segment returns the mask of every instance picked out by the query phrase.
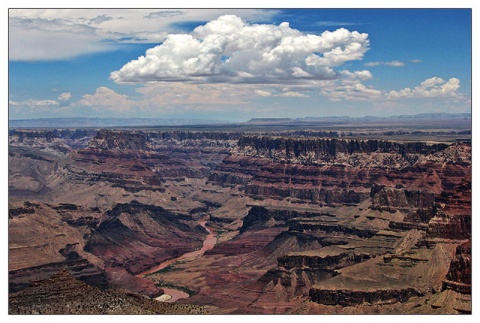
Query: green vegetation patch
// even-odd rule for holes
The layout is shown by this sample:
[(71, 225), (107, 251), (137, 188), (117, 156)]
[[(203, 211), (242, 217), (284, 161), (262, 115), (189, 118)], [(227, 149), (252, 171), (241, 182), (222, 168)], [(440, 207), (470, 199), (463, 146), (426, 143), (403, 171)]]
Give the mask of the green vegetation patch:
[(160, 270), (155, 272), (148, 275), (146, 276), (150, 276), (159, 274), (163, 274), (172, 272), (180, 270), (180, 269), (172, 265), (168, 265), (168, 266)]

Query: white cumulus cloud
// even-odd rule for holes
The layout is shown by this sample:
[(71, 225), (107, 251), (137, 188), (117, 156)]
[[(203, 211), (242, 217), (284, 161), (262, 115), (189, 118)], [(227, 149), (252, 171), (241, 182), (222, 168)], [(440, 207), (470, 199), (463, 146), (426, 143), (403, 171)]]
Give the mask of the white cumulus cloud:
[(370, 67), (375, 66), (379, 66), (381, 65), (395, 67), (401, 67), (405, 66), (405, 63), (397, 60), (393, 60), (395, 61), (381, 62), (382, 61), (370, 62), (364, 63), (364, 66)]
[(308, 95), (298, 92), (293, 91), (290, 91), (286, 92), (280, 95), (280, 96), (285, 97), (300, 97), (305, 98), (303, 97), (308, 97)]
[(252, 87), (240, 87), (230, 84), (193, 84), (178, 82), (166, 83), (148, 83), (136, 90), (141, 96), (141, 106), (154, 109), (160, 106), (198, 105), (209, 106), (208, 109), (212, 109), (216, 106), (223, 105), (242, 105), (246, 103), (245, 99), (250, 99), (255, 91)]
[(120, 70), (111, 73), (111, 79), (118, 83), (139, 83), (153, 81), (201, 83), (271, 83), (276, 84), (316, 80), (334, 79), (338, 76), (334, 68), (352, 60), (360, 60), (369, 48), (368, 34), (351, 31), (341, 28), (332, 32), (326, 31), (320, 35), (306, 34), (292, 28), (285, 22), (277, 26), (270, 24), (249, 24), (237, 16), (225, 15), (196, 28), (192, 34), (170, 34), (162, 44), (148, 50), (145, 55), (124, 65)]
[(335, 83), (324, 86), (320, 92), (324, 96), (333, 101), (342, 101), (340, 100), (356, 101), (377, 100), (383, 98), (383, 91), (377, 90), (370, 86), (367, 86), (359, 82), (341, 82), (339, 85), (336, 81)]
[(392, 61), (390, 62), (386, 62), (385, 65), (390, 66), (397, 67), (401, 67), (405, 66), (405, 63), (400, 61)]
[(59, 104), (57, 101), (53, 100), (39, 100), (27, 99), (29, 100), (21, 101), (16, 101), (10, 100), (9, 102), (9, 106), (30, 107), (45, 107), (58, 106)]
[[(208, 21), (228, 12), (232, 9), (190, 9), (174, 10), (124, 9), (9, 9), (9, 60), (21, 61), (65, 60), (88, 54), (115, 50), (121, 48), (115, 45), (127, 43), (161, 43), (169, 33), (178, 32), (182, 23), (196, 21)], [(246, 9), (236, 9), (235, 12), (246, 19), (257, 20), (268, 20), (277, 14), (278, 10)]]
[(273, 95), (270, 92), (262, 90), (255, 90), (255, 94), (257, 94), (259, 96), (267, 97)]
[(364, 70), (351, 72), (346, 70), (340, 71), (341, 78), (331, 81), (326, 81), (322, 84), (320, 94), (333, 101), (349, 100), (350, 101), (361, 101), (382, 99), (384, 95), (382, 91), (374, 89), (372, 86), (365, 85), (362, 83), (370, 80), (374, 77), (369, 70)]
[(389, 99), (414, 98), (456, 98), (462, 95), (457, 91), (460, 87), (460, 80), (456, 78), (450, 78), (447, 82), (441, 78), (437, 77), (433, 77), (424, 81), (418, 86), (412, 89), (411, 88), (407, 88), (397, 91), (391, 91), (387, 94)]
[(123, 95), (116, 92), (106, 87), (99, 87), (93, 95), (89, 94), (83, 95), (82, 99), (75, 104), (78, 106), (85, 106), (95, 108), (93, 109), (109, 110), (116, 111), (114, 110), (123, 111), (128, 110), (137, 104), (137, 102), (128, 98), (128, 95)]
[(60, 95), (58, 98), (59, 101), (66, 101), (70, 100), (72, 96), (70, 92), (66, 92), (61, 94)]

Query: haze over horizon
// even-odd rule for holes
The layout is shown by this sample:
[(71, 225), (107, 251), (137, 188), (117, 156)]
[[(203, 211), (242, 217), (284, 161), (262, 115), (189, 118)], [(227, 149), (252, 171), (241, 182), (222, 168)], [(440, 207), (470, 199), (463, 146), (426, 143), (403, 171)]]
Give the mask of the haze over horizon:
[(82, 117), (216, 119), (238, 122), (267, 117), (288, 118), (344, 116), (354, 117), (404, 115), (424, 113), (471, 113), (471, 9), (197, 9), (9, 9), (9, 119), (62, 118)]

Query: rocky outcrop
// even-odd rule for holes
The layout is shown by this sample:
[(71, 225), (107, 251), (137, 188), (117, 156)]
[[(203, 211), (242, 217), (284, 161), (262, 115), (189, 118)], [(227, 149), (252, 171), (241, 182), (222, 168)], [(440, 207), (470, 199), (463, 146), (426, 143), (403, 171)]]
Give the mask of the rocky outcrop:
[(431, 154), (444, 150), (449, 146), (446, 144), (428, 144), (424, 142), (417, 142), (399, 143), (391, 141), (379, 140), (366, 140), (326, 139), (322, 138), (314, 139), (304, 138), (300, 139), (294, 138), (277, 138), (269, 136), (260, 137), (250, 136), (243, 136), (239, 141), (239, 147), (246, 151), (253, 151), (256, 155), (265, 156), (273, 156), (287, 160), (292, 160), (297, 159), (302, 162), (306, 163), (310, 160), (334, 161), (338, 154), (343, 154), (352, 155), (358, 153), (366, 154), (375, 153), (399, 153), (403, 158), (408, 159), (407, 154)]
[(25, 204), (26, 207), (10, 208), (9, 209), (9, 219), (23, 215), (34, 214), (35, 212), (35, 208), (31, 203), (25, 202), (26, 206)]
[(122, 267), (132, 275), (140, 273), (151, 267), (168, 259), (176, 257), (186, 252), (195, 250), (200, 247), (204, 238), (204, 233), (194, 229), (196, 224), (189, 215), (175, 214), (157, 206), (147, 205), (133, 201), (126, 204), (118, 204), (106, 214), (98, 226), (89, 237), (84, 250), (103, 259), (107, 267)]
[(92, 129), (77, 129), (71, 130), (67, 129), (59, 130), (54, 129), (52, 130), (42, 130), (14, 129), (9, 132), (9, 145), (14, 146), (22, 146), (38, 148), (40, 149), (45, 148), (51, 148), (56, 149), (66, 154), (72, 148), (81, 148), (86, 147), (90, 139), (95, 136), (96, 131)]
[(184, 305), (163, 303), (145, 297), (141, 295), (124, 290), (105, 290), (90, 286), (78, 280), (68, 272), (62, 270), (45, 279), (34, 282), (24, 290), (9, 295), (9, 314), (84, 314), (196, 314), (207, 313), (202, 307), (192, 305)]
[(228, 153), (228, 149), (232, 143), (228, 139), (231, 135), (224, 133), (157, 132), (100, 130), (97, 134), (89, 143), (87, 148), (75, 151), (72, 155), (74, 162), (68, 166), (68, 180), (78, 183), (94, 183), (100, 181), (110, 182), (114, 187), (120, 187), (134, 193), (142, 190), (163, 191), (162, 183), (168, 180), (183, 181), (187, 178), (205, 178), (209, 176), (211, 171)]
[(370, 259), (373, 255), (366, 253), (357, 253), (349, 251), (343, 252), (324, 255), (314, 255), (314, 253), (302, 254), (295, 254), (283, 256), (278, 259), (278, 266), (288, 269), (306, 267), (328, 271), (352, 265), (356, 263)]
[[(16, 290), (24, 288), (29, 281), (23, 277), (43, 279), (35, 271), (51, 274), (64, 266), (95, 282), (96, 273), (101, 272), (109, 287), (122, 288), (153, 297), (160, 295), (163, 290), (141, 275), (159, 264), (199, 248), (209, 232), (216, 237), (214, 246), (197, 259), (182, 259), (154, 274), (158, 282), (186, 287), (198, 293), (183, 302), (206, 304), (220, 311), (283, 313), (309, 297), (321, 308), (337, 305), (381, 308), (385, 304), (403, 302), (402, 306), (423, 302), (432, 298), (432, 293), (468, 293), (471, 251), (466, 245), (454, 252), (457, 244), (471, 237), (471, 146), (467, 143), (432, 143), (424, 142), (344, 139), (325, 132), (326, 139), (307, 132), (299, 138), (286, 133), (276, 135), (215, 131), (102, 130), (86, 145), (62, 151), (51, 148), (56, 141), (69, 146), (64, 139), (24, 138), (9, 151), (11, 163), (10, 187), (28, 190), (49, 201), (38, 206), (20, 201), (11, 204), (8, 217), (17, 241), (10, 241), (11, 256), (18, 266), (11, 270), (11, 287)], [(67, 201), (60, 199), (67, 189), (77, 190), (87, 203), (69, 193)], [(198, 224), (198, 218), (209, 215), (208, 229)], [(27, 240), (30, 231), (41, 237), (32, 244)], [(44, 194), (45, 190), (56, 190), (63, 193)], [(24, 145), (31, 143), (38, 146), (33, 150)]]
[(353, 235), (364, 238), (370, 238), (374, 236), (379, 230), (365, 227), (356, 227), (351, 225), (345, 224), (340, 225), (335, 223), (327, 223), (319, 221), (317, 222), (297, 220), (292, 220), (289, 226), (289, 231), (296, 231), (301, 232), (305, 230), (315, 231), (319, 231), (327, 233), (341, 233), (347, 235)]
[(79, 255), (75, 252), (71, 252), (66, 255), (66, 260), (64, 261), (37, 266), (25, 268), (9, 271), (9, 292), (15, 292), (23, 289), (29, 285), (31, 281), (36, 280), (46, 279), (60, 270), (65, 270), (69, 272), (78, 279), (90, 285), (102, 288), (106, 288), (108, 283), (104, 273), (91, 263)]
[(104, 130), (100, 130), (93, 139), (89, 142), (88, 147), (109, 150), (113, 149), (124, 150), (142, 150), (142, 151), (147, 149), (147, 140), (144, 134), (139, 133), (123, 131)]
[(373, 208), (377, 207), (379, 208), (383, 207), (400, 208), (432, 208), (435, 204), (435, 195), (433, 192), (417, 190), (412, 190), (392, 188), (388, 188), (383, 185), (381, 186), (374, 184), (371, 189), (372, 206)]
[[(284, 298), (289, 299), (307, 294), (312, 286), (317, 282), (328, 279), (339, 274), (335, 271), (312, 269), (308, 267), (287, 269), (282, 267), (268, 270), (263, 276), (258, 279), (257, 285), (262, 284), (268, 286), (272, 285), (277, 287), (280, 286), (285, 290)], [(263, 287), (268, 291), (268, 287)]]
[(148, 139), (152, 141), (162, 140), (165, 141), (177, 141), (187, 143), (187, 145), (197, 146), (191, 141), (206, 140), (209, 146), (216, 146), (220, 145), (226, 147), (230, 147), (231, 145), (228, 141), (238, 141), (243, 135), (239, 132), (208, 131), (150, 131), (146, 133)]
[(260, 227), (265, 226), (268, 221), (268, 226), (273, 226), (277, 224), (281, 225), (285, 225), (288, 220), (299, 217), (304, 218), (308, 218), (325, 216), (328, 217), (336, 217), (328, 213), (323, 212), (303, 211), (291, 209), (282, 208), (266, 207), (262, 206), (252, 205), (250, 210), (247, 215), (243, 219), (243, 224), (241, 228), (240, 227), (240, 232), (243, 232), (253, 227)]
[(243, 136), (239, 141), (239, 149), (225, 159), (212, 171), (209, 180), (213, 183), (225, 186), (237, 186), (251, 197), (260, 200), (269, 198), (281, 200), (288, 200), (294, 203), (312, 203), (331, 206), (354, 205), (370, 201), (370, 209), (394, 213), (399, 211), (405, 214), (404, 222), (391, 223), (390, 228), (401, 230), (419, 229), (428, 231), (431, 237), (448, 237), (454, 239), (468, 239), (471, 235), (471, 148), (469, 143), (441, 144), (428, 144), (424, 142), (410, 142), (402, 143), (380, 140), (365, 140), (292, 138), (268, 136)]
[(336, 290), (325, 290), (312, 288), (309, 295), (312, 301), (322, 304), (327, 305), (354, 306), (367, 302), (371, 304), (390, 304), (398, 302), (404, 302), (414, 296), (422, 296), (422, 293), (412, 288), (400, 289), (391, 289), (367, 291), (344, 290), (340, 289)]
[(472, 274), (471, 251), (471, 241), (467, 241), (457, 247), (455, 257), (450, 264), (450, 268), (447, 274), (446, 279), (443, 283), (442, 288), (443, 290), (450, 289), (463, 294), (471, 294)]

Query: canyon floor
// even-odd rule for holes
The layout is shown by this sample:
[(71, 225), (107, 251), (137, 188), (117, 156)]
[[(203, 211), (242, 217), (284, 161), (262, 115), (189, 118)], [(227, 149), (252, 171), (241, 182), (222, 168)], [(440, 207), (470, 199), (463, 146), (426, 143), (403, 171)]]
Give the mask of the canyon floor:
[(134, 129), (9, 129), (9, 314), (437, 314), (471, 314), (471, 177), (472, 169), (470, 120), (443, 120), (435, 127), (429, 122), (398, 124), (283, 124), (257, 120), (248, 125)]

